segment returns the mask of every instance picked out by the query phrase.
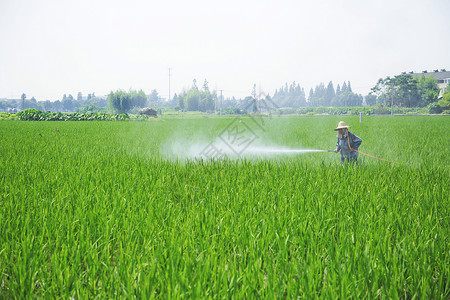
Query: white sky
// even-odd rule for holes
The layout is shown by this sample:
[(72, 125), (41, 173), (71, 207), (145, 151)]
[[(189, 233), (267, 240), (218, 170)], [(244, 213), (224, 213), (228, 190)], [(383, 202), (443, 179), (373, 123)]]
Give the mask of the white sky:
[(98, 96), (107, 94), (112, 90), (142, 89), (147, 93), (156, 88), (162, 97), (168, 97), (168, 68), (171, 68), (171, 95), (191, 86), (194, 78), (200, 88), (206, 78), (211, 89), (222, 89), (225, 97), (244, 97), (250, 95), (254, 83), (263, 91), (271, 94), (286, 82), (296, 81), (307, 93), (318, 84), (332, 81), (335, 87), (344, 81), (350, 81), (354, 92), (366, 95), (381, 77), (396, 75), (403, 72), (450, 68), (450, 0), (280, 0), (276, 1), (258, 0), (237, 0), (217, 1), (209, 0), (173, 1), (104, 0), (0, 0), (0, 98), (18, 98), (23, 93), (40, 101), (61, 99), (63, 94), (71, 94), (75, 97), (80, 90), (84, 95), (94, 92)]

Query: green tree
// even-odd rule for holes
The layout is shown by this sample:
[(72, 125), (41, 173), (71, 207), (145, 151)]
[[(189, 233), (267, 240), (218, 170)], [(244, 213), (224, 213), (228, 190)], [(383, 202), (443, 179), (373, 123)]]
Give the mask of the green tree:
[(159, 95), (156, 89), (153, 89), (151, 92), (150, 96), (149, 97), (149, 103), (152, 105), (154, 105), (158, 103), (159, 101)]
[(336, 92), (335, 93), (337, 97), (341, 92), (341, 89), (339, 83), (336, 88)]
[(177, 106), (178, 104), (178, 97), (176, 93), (175, 93), (171, 100), (171, 105), (173, 106)]
[(112, 90), (108, 96), (108, 105), (113, 112), (121, 113), (125, 113), (129, 111), (132, 107), (131, 106), (131, 98), (129, 94), (123, 91), (118, 90), (120, 91), (112, 92)]
[(69, 112), (73, 111), (73, 101), (69, 98), (71, 97), (67, 97), (63, 99), (62, 102), (63, 109), (65, 112)]
[(324, 102), (324, 106), (330, 106), (332, 102), (336, 95), (332, 81), (330, 81), (326, 89)]
[(216, 91), (210, 91), (208, 81), (205, 79), (202, 90), (199, 90), (196, 84), (196, 80), (194, 78), (193, 84), (190, 90), (185, 91), (174, 99), (174, 100), (178, 99), (178, 104), (177, 109), (190, 111), (194, 111), (213, 112), (215, 108), (215, 104), (217, 101), (217, 95)]
[(313, 106), (317, 107), (318, 106), (325, 106), (326, 104), (325, 98), (326, 96), (326, 90), (324, 84), (325, 83), (320, 83), (320, 84), (316, 86), (314, 90), (313, 95), (310, 100), (310, 105)]
[(195, 83), (194, 86), (187, 94), (186, 97), (186, 101), (187, 107), (186, 107), (188, 111), (197, 111), (199, 110), (200, 96), (200, 91), (197, 89)]
[[(252, 89), (251, 96), (254, 97), (252, 98), (256, 100), (257, 95), (256, 88), (256, 84), (254, 84)], [(287, 87), (286, 85), (286, 89), (287, 91)]]
[(418, 78), (418, 91), (420, 95), (421, 99), (421, 106), (425, 106), (438, 100), (439, 90), (438, 84), (436, 79), (432, 76), (425, 77), (423, 74)]
[(209, 87), (208, 82), (205, 78), (203, 85), (203, 90), (204, 92), (208, 92), (209, 94)]
[(186, 109), (185, 108), (185, 103), (183, 97), (183, 95), (180, 95), (180, 97), (178, 97), (178, 107), (182, 110)]
[(445, 109), (450, 109), (450, 84), (449, 84), (444, 92), (443, 97), (443, 98), (439, 100), (438, 105)]
[(421, 102), (421, 98), (419, 94), (418, 87), (418, 80), (409, 74), (403, 74), (394, 78), (394, 101), (400, 106), (412, 107), (419, 106), (423, 106)]
[(142, 89), (137, 92), (134, 90), (130, 90), (129, 92), (131, 99), (131, 107), (137, 107), (142, 108), (146, 106), (147, 101), (147, 97)]
[(25, 105), (26, 95), (24, 92), (21, 96), (21, 109), (23, 110), (25, 109)]
[(437, 100), (437, 95), (438, 91), (437, 84), (433, 78), (420, 78), (414, 77), (410, 74), (403, 74), (393, 77), (387, 77), (383, 79), (379, 79), (376, 85), (371, 89), (371, 93), (377, 96), (377, 102), (391, 106), (392, 105), (409, 107), (424, 106)]
[(377, 96), (373, 94), (368, 94), (365, 98), (366, 103), (368, 106), (372, 106), (376, 104), (377, 98)]
[(308, 102), (309, 106), (313, 106), (314, 96), (314, 91), (311, 87), (310, 89), (308, 98)]
[(44, 100), (41, 104), (43, 110), (46, 111), (51, 111), (53, 106), (51, 101), (47, 100), (45, 102)]

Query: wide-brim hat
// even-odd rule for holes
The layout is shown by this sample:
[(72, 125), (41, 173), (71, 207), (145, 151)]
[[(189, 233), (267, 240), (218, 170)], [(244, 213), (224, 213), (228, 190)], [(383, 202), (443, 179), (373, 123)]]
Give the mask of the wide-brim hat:
[(337, 128), (333, 129), (336, 131), (340, 129), (350, 128), (350, 126), (346, 125), (347, 124), (343, 121), (340, 121), (338, 124)]

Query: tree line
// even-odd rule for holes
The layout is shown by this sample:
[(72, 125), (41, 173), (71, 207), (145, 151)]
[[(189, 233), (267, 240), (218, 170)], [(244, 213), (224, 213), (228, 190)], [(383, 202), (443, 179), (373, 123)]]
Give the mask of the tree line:
[(402, 107), (423, 107), (438, 101), (439, 89), (437, 81), (434, 77), (430, 76), (426, 77), (422, 74), (420, 77), (409, 74), (402, 74), (391, 78), (389, 76), (383, 79), (379, 79), (376, 85), (371, 90), (369, 97), (370, 102), (374, 104), (377, 103)]
[[(79, 91), (76, 99), (71, 95), (64, 94), (61, 100), (53, 101), (37, 101), (33, 96), (29, 101), (24, 93), (20, 100), (13, 101), (0, 101), (0, 109), (5, 111), (10, 108), (16, 108), (23, 110), (28, 108), (56, 112), (96, 112), (135, 113), (142, 107), (171, 107), (176, 110), (189, 111), (238, 113), (242, 111), (260, 110), (257, 106), (258, 100), (272, 103), (279, 108), (291, 108), (296, 109), (304, 107), (341, 107), (366, 105), (371, 106), (379, 104), (400, 107), (422, 107), (432, 104), (438, 105), (439, 86), (436, 79), (431, 76), (426, 77), (422, 75), (418, 77), (410, 74), (403, 74), (393, 77), (387, 77), (379, 80), (366, 97), (353, 92), (350, 81), (345, 81), (334, 88), (332, 80), (326, 86), (322, 82), (314, 88), (311, 88), (307, 98), (304, 88), (294, 81), (290, 84), (286, 83), (275, 91), (273, 96), (265, 95), (263, 99), (257, 99), (256, 90), (256, 85), (254, 85), (251, 94), (243, 99), (229, 98), (225, 99), (214, 90), (210, 90), (208, 82), (205, 78), (201, 89), (194, 78), (191, 89), (185, 90), (168, 101), (163, 101), (155, 89), (147, 96), (142, 89), (138, 91), (131, 89), (127, 92), (122, 90), (113, 91), (106, 97), (96, 97), (94, 93), (89, 93), (86, 99)], [(448, 105), (448, 100), (440, 100), (440, 105), (445, 109)], [(448, 92), (443, 95), (445, 99), (449, 97)]]
[(5, 111), (10, 110), (17, 110), (34, 109), (43, 111), (58, 112), (74, 112), (79, 110), (84, 107), (89, 106), (99, 108), (107, 106), (107, 102), (105, 98), (95, 96), (95, 93), (89, 93), (86, 99), (82, 94), (83, 93), (79, 92), (76, 99), (70, 94), (64, 94), (60, 100), (52, 101), (48, 100), (42, 101), (37, 101), (34, 96), (30, 99), (27, 99), (27, 96), (24, 92), (19, 100), (0, 101), (0, 109)]

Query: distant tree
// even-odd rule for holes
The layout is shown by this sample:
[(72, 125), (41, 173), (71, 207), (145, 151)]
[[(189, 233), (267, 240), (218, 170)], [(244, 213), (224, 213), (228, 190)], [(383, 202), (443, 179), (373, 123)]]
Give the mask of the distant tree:
[(102, 107), (99, 107), (95, 105), (91, 104), (84, 106), (77, 109), (77, 112), (80, 113), (107, 113), (106, 108)]
[(378, 101), (384, 102), (387, 105), (405, 106), (408, 107), (423, 106), (419, 92), (418, 85), (418, 80), (410, 74), (403, 74), (393, 77), (395, 78), (388, 77), (381, 79), (377, 82), (376, 86), (371, 89), (372, 93), (378, 96)]
[(372, 106), (376, 104), (377, 98), (377, 96), (373, 94), (370, 94), (370, 93), (366, 96), (365, 97), (365, 101), (368, 106)]
[(335, 92), (334, 87), (332, 81), (330, 81), (327, 87), (325, 97), (324, 105), (326, 106), (330, 106), (332, 102), (336, 95)]
[(90, 100), (87, 100), (83, 103), (86, 105), (94, 105), (99, 107), (103, 107), (103, 108), (108, 106), (108, 102), (107, 98), (92, 97)]
[(131, 106), (131, 98), (129, 94), (123, 91), (120, 91), (112, 92), (112, 90), (108, 96), (108, 104), (110, 108), (114, 111), (118, 113), (125, 113), (129, 111), (132, 107)]
[(347, 86), (347, 91), (352, 92), (351, 84), (349, 80)]
[(196, 85), (194, 85), (192, 89), (187, 93), (186, 97), (186, 101), (187, 107), (186, 107), (188, 111), (197, 111), (199, 110), (200, 96), (200, 92), (196, 87)]
[(421, 100), (420, 106), (425, 106), (438, 100), (439, 93), (439, 89), (437, 81), (433, 76), (430, 76), (426, 77), (422, 74), (418, 79), (418, 93), (420, 94)]
[(214, 112), (216, 107), (217, 99), (217, 95), (216, 91), (210, 91), (208, 81), (205, 79), (203, 83), (202, 90), (199, 90), (196, 84), (196, 80), (194, 78), (192, 88), (188, 91), (184, 91), (179, 95), (173, 97), (172, 101), (177, 101), (176, 109), (179, 110), (195, 111), (210, 112)]
[(66, 98), (62, 100), (62, 104), (63, 108), (64, 111), (69, 112), (73, 111), (73, 101), (69, 98), (71, 97), (66, 97)]
[(203, 85), (203, 91), (205, 92), (209, 92), (209, 89), (208, 82), (205, 78)]
[(178, 107), (182, 110), (186, 109), (185, 108), (185, 103), (183, 97), (184, 96), (180, 96), (179, 98), (178, 96)]
[(348, 91), (347, 85), (345, 81), (344, 82), (341, 89), (341, 93), (343, 93), (347, 91)]
[(151, 92), (150, 96), (149, 97), (149, 103), (152, 105), (154, 105), (159, 102), (159, 97), (158, 93), (156, 89), (153, 89)]
[(64, 94), (62, 99), (63, 101), (67, 99), (67, 95), (65, 94)]
[(45, 102), (44, 100), (41, 104), (43, 110), (46, 111), (51, 111), (53, 110), (53, 106), (51, 101), (47, 100)]
[(310, 88), (308, 99), (308, 102), (310, 106), (313, 106), (313, 103), (312, 103), (314, 100), (314, 92), (312, 88)]
[(30, 99), (31, 102), (36, 103), (37, 103), (37, 102), (34, 96)]
[(21, 108), (22, 110), (25, 109), (25, 105), (26, 95), (24, 92), (21, 96)]
[(89, 93), (87, 97), (87, 100), (90, 100), (92, 97), (93, 96)]
[(61, 112), (63, 109), (62, 102), (60, 100), (56, 100), (58, 101), (53, 102), (53, 108), (52, 110), (56, 112)]
[(335, 96), (336, 95), (337, 96), (341, 93), (341, 89), (339, 83), (336, 88)]
[(175, 93), (171, 101), (171, 105), (173, 106), (177, 106), (178, 104), (178, 97), (176, 93)]
[(418, 82), (417, 78), (413, 78), (410, 74), (405, 74), (407, 75), (396, 76), (394, 80), (395, 88), (394, 92), (394, 96), (396, 99), (399, 106), (413, 107), (416, 106), (423, 106), (421, 102), (421, 98), (419, 94), (418, 87)]
[(144, 108), (146, 105), (147, 101), (147, 97), (144, 91), (141, 89), (136, 93), (134, 90), (133, 94), (132, 99), (132, 105), (133, 107), (137, 107)]
[(257, 108), (256, 106), (255, 108), (255, 99), (251, 96), (246, 96), (239, 104), (239, 108), (244, 111), (250, 112), (254, 112)]
[(325, 106), (327, 105), (325, 101), (326, 94), (326, 90), (324, 84), (325, 83), (321, 83), (315, 87), (312, 99), (311, 98), (310, 105), (313, 106)]
[(80, 101), (82, 100), (82, 93), (80, 92), (78, 92), (77, 96), (77, 100)]

